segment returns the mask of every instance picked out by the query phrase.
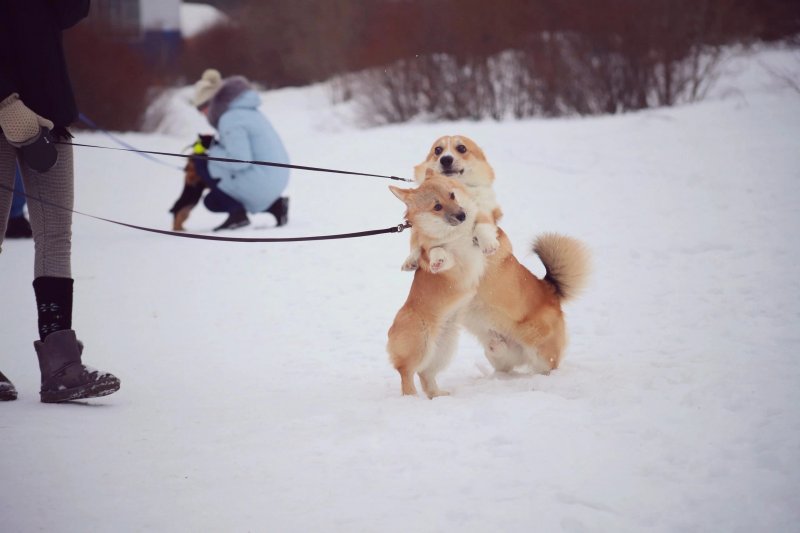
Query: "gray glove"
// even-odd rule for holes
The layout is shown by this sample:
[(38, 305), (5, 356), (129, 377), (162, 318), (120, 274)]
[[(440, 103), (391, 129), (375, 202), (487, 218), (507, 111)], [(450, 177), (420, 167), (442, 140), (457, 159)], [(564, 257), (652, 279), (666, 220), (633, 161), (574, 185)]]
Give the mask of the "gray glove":
[(19, 149), (22, 159), (33, 169), (39, 172), (46, 172), (57, 162), (58, 154), (49, 132), (54, 126), (53, 122), (35, 113), (20, 100), (18, 93), (13, 93), (0, 103), (0, 128), (8, 142)]
[(19, 98), (18, 93), (13, 93), (0, 103), (0, 128), (10, 144), (19, 147), (35, 142), (41, 134), (42, 128), (49, 130), (53, 129), (54, 125), (52, 121), (38, 115), (26, 106)]

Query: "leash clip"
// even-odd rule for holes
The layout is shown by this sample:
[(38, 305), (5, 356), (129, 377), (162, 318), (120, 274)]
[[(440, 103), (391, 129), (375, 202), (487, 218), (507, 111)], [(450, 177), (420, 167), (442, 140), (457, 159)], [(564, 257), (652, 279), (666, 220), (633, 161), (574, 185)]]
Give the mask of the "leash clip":
[(397, 225), (396, 230), (397, 233), (400, 233), (404, 231), (404, 229), (412, 227), (411, 226), (411, 225), (408, 221), (404, 221), (406, 222)]

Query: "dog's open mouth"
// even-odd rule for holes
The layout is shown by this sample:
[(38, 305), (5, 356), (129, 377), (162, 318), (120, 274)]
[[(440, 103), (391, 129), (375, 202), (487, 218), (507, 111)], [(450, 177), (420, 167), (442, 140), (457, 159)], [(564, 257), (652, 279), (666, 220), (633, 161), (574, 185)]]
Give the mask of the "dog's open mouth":
[(442, 169), (441, 173), (446, 176), (462, 175), (464, 171), (464, 169), (455, 169), (449, 168), (451, 169)]

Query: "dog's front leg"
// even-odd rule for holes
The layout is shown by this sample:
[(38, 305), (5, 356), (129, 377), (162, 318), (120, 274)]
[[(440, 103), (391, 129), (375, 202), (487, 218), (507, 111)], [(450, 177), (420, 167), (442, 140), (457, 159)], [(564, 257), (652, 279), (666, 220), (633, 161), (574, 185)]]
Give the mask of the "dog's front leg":
[(498, 233), (496, 225), (488, 221), (488, 217), (479, 217), (473, 234), (474, 239), (484, 255), (492, 255), (498, 250), (500, 245), (497, 236)]
[(421, 254), (421, 249), (418, 247), (413, 247), (409, 256), (405, 260), (401, 267), (401, 271), (416, 271), (419, 265), (419, 261)]

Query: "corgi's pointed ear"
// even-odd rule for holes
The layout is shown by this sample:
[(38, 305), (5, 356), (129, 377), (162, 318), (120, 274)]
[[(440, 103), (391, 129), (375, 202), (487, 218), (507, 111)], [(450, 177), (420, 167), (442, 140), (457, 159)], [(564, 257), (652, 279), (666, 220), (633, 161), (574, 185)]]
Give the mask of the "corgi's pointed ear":
[(414, 180), (419, 183), (423, 183), (428, 176), (426, 161), (417, 165), (414, 168)]
[(389, 190), (399, 199), (405, 203), (408, 195), (408, 190), (399, 188), (399, 187), (389, 185)]

